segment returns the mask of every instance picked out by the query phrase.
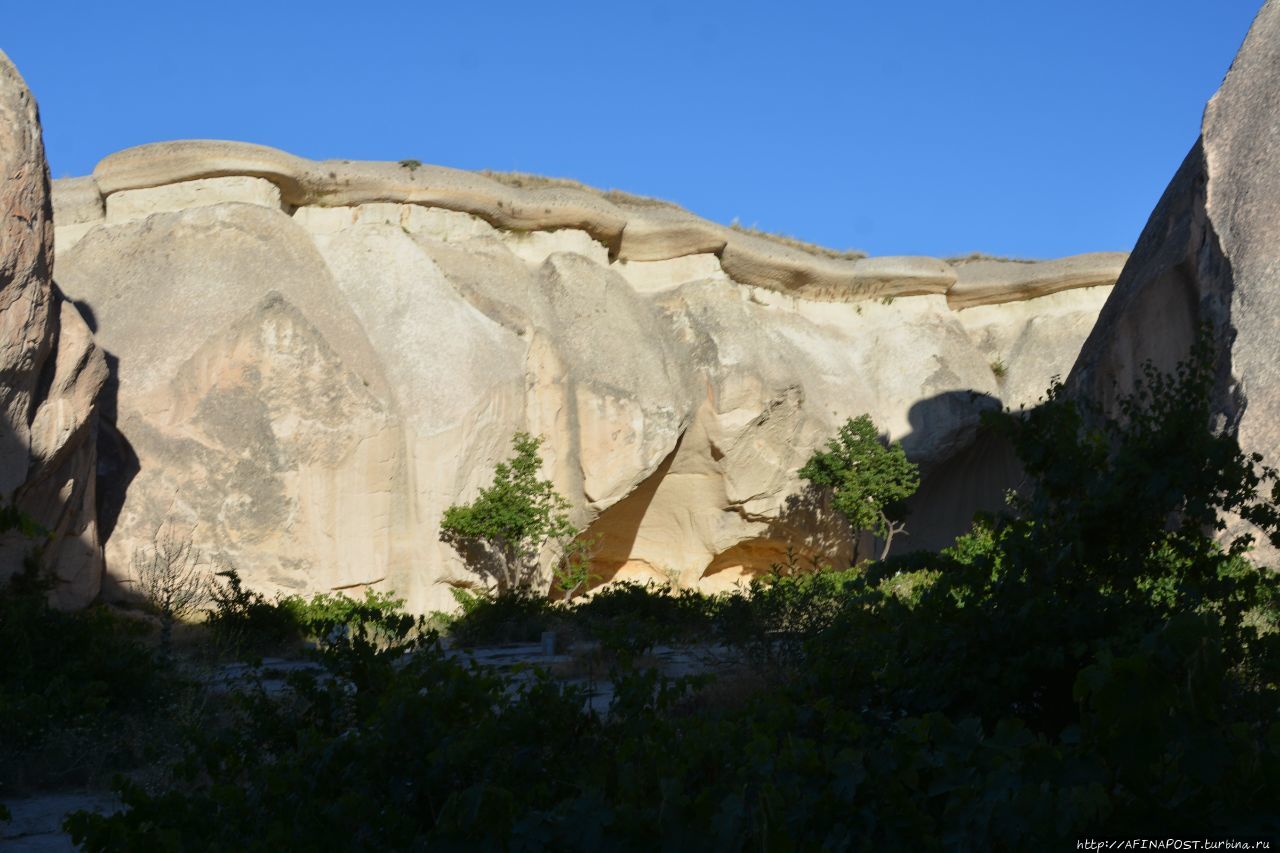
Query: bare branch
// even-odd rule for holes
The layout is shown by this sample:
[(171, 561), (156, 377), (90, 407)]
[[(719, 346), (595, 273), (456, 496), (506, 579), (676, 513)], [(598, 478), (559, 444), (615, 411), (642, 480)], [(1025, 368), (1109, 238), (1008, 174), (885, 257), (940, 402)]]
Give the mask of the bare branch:
[(202, 568), (204, 564), (199, 550), (195, 548), (191, 536), (179, 537), (170, 530), (157, 529), (150, 549), (138, 548), (133, 553), (131, 562), (137, 588), (149, 605), (155, 609), (161, 620), (162, 640), (167, 646), (173, 624), (193, 612), (204, 600), (206, 593), (206, 579)]

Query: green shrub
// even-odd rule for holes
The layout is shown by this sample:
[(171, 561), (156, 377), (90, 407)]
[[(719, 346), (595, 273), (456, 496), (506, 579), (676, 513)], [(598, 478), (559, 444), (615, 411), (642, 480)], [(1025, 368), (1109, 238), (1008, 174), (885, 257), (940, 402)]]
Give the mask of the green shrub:
[(709, 627), (716, 611), (716, 599), (698, 591), (690, 589), (673, 590), (670, 586), (659, 586), (631, 581), (612, 584), (599, 589), (571, 610), (576, 621), (585, 627), (608, 622), (626, 622), (652, 625), (667, 632), (665, 639), (685, 639), (695, 637)]
[(886, 594), (897, 598), (909, 606), (914, 606), (921, 603), (925, 594), (941, 577), (941, 572), (936, 569), (927, 569), (909, 572), (900, 572), (890, 576), (881, 582), (880, 589)]
[(150, 629), (143, 623), (118, 617), (100, 605), (78, 613), (67, 613), (50, 608), (43, 593), (19, 592), (8, 586), (0, 590), (0, 722), (0, 745), (27, 745), (54, 729), (83, 724), (104, 713), (136, 709), (152, 701), (163, 691), (165, 669), (143, 641)]
[(316, 594), (309, 601), (295, 596), (283, 600), (283, 605), (290, 610), (306, 635), (315, 641), (323, 651), (347, 645), (363, 643), (380, 650), (407, 648), (413, 637), (424, 632), (425, 621), (404, 612), (404, 600), (389, 593), (380, 593), (366, 588), (364, 599), (355, 599), (343, 594)]
[(498, 595), (471, 592), (461, 589), (451, 590), (461, 609), (449, 626), (449, 634), (462, 645), (529, 642), (538, 641), (542, 632), (552, 629), (558, 622), (556, 608), (544, 597), (530, 590), (517, 588)]
[(442, 539), (453, 546), (476, 570), (490, 579), (499, 595), (537, 585), (540, 555), (550, 545), (562, 550), (580, 533), (569, 521), (567, 500), (556, 491), (552, 482), (538, 477), (543, 462), (538, 451), (543, 439), (519, 431), (513, 438), (513, 457), (496, 465), (493, 482), (470, 504), (448, 506), (441, 520)]
[(266, 654), (284, 651), (297, 646), (303, 640), (305, 629), (299, 615), (299, 608), (279, 598), (270, 600), (260, 593), (245, 588), (236, 569), (227, 569), (216, 574), (222, 580), (211, 585), (210, 597), (213, 607), (206, 611), (206, 623), (215, 639), (221, 647), (234, 656), (252, 660)]
[(579, 535), (564, 546), (563, 551), (553, 568), (553, 587), (563, 594), (563, 601), (569, 601), (579, 592), (586, 589), (596, 578), (592, 571), (592, 557), (601, 540), (599, 536), (586, 537)]
[(403, 611), (405, 600), (367, 588), (361, 600), (342, 593), (316, 593), (309, 599), (296, 595), (268, 599), (260, 593), (246, 588), (235, 569), (230, 569), (216, 574), (222, 581), (214, 585), (211, 597), (214, 607), (207, 612), (207, 624), (219, 644), (236, 656), (252, 660), (268, 653), (281, 653), (296, 649), (305, 640), (310, 639), (323, 646), (339, 637), (355, 633), (374, 641), (390, 641), (398, 635), (404, 620), (415, 621)]
[(602, 587), (570, 610), (569, 619), (578, 632), (599, 641), (604, 649), (625, 667), (660, 643), (715, 640), (715, 621), (718, 609), (718, 600), (694, 590), (674, 590), (669, 586), (625, 582)]
[(389, 592), (381, 593), (367, 587), (363, 599), (353, 598), (343, 593), (314, 594), (309, 600), (299, 596), (289, 596), (280, 600), (282, 607), (290, 612), (307, 637), (321, 641), (336, 630), (348, 631), (366, 629), (376, 634), (379, 629), (403, 616), (405, 601)]
[(55, 610), (47, 604), (48, 585), (31, 571), (0, 587), (0, 794), (17, 789), (52, 785), (104, 784), (118, 770), (137, 765), (164, 745), (160, 732), (180, 691), (187, 687), (166, 659), (154, 653), (149, 624), (117, 615), (102, 605), (74, 613)]

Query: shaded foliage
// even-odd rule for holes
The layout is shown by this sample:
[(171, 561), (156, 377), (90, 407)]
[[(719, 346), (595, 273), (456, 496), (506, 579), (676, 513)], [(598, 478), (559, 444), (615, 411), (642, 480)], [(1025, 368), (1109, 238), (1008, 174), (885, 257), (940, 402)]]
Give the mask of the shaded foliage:
[(213, 606), (206, 612), (206, 623), (218, 644), (233, 656), (253, 661), (268, 653), (280, 653), (295, 649), (305, 640), (325, 642), (338, 635), (356, 631), (377, 635), (379, 631), (390, 630), (393, 634), (404, 620), (413, 620), (403, 611), (405, 600), (367, 587), (363, 598), (354, 598), (342, 593), (319, 593), (308, 599), (298, 595), (280, 596), (270, 599), (258, 592), (246, 588), (235, 569), (227, 569), (216, 574), (221, 580), (213, 585), (211, 596)]
[(138, 640), (148, 632), (146, 625), (119, 617), (98, 606), (76, 614), (57, 610), (47, 605), (47, 585), (28, 570), (0, 590), (0, 728), (0, 744), (8, 746), (31, 743), (54, 728), (77, 725), (105, 712), (133, 708), (152, 701), (162, 690), (164, 668), (158, 664), (153, 653)]
[(1043, 406), (1024, 418), (1003, 415), (991, 425), (1011, 438), (1035, 484), (1002, 515), (985, 518), (944, 553), (893, 560), (840, 573), (782, 574), (756, 582), (750, 596), (710, 597), (623, 586), (570, 608), (527, 597), (477, 605), (628, 630), (731, 639), (768, 650), (781, 665), (767, 686), (732, 706), (691, 714), (688, 703), (703, 683), (635, 669), (614, 672), (615, 697), (607, 715), (592, 713), (580, 691), (539, 673), (500, 673), (451, 661), (431, 636), (408, 635), (383, 648), (356, 635), (323, 652), (328, 674), (296, 676), (291, 700), (246, 703), (241, 724), (192, 744), (184, 786), (158, 792), (124, 786), (125, 811), (114, 816), (77, 815), (69, 825), (88, 849), (343, 849), (696, 850), (1031, 849), (1084, 836), (1166, 836), (1280, 832), (1280, 643), (1277, 576), (1249, 564), (1245, 538), (1216, 543), (1228, 511), (1275, 539), (1274, 473), (1208, 427), (1206, 350), (1171, 378), (1152, 373), (1113, 421), (1080, 409), (1054, 388)]
[(106, 767), (123, 768), (148, 760), (151, 745), (142, 733), (169, 710), (172, 701), (185, 684), (147, 640), (151, 628), (144, 622), (119, 616), (99, 605), (74, 614), (54, 609), (47, 603), (51, 582), (37, 573), (33, 561), (27, 570), (0, 587), (0, 797), (26, 788), (57, 784), (105, 783), (95, 775)]
[(278, 597), (273, 600), (256, 591), (246, 588), (236, 569), (226, 569), (215, 574), (218, 579), (211, 586), (209, 598), (211, 606), (206, 612), (206, 623), (217, 643), (232, 656), (253, 660), (266, 654), (283, 650), (298, 644), (303, 638), (303, 631), (295, 612)]
[(505, 594), (494, 596), (474, 593), (460, 589), (452, 590), (461, 612), (449, 621), (449, 634), (462, 645), (529, 642), (536, 641), (543, 631), (551, 630), (557, 622), (558, 609), (543, 596), (530, 590), (517, 588)]

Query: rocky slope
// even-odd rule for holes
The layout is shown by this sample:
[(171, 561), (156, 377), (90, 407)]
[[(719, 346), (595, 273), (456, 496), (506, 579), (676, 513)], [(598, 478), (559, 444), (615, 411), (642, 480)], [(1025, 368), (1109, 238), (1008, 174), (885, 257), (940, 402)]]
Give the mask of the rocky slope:
[[(1186, 356), (1199, 329), (1207, 328), (1214, 338), (1218, 376), (1214, 406), (1218, 428), (1236, 432), (1244, 449), (1263, 454), (1272, 466), (1280, 460), (1280, 354), (1276, 332), (1280, 319), (1280, 3), (1269, 0), (1258, 14), (1223, 84), (1206, 106), (1199, 138), (1152, 213), (1114, 290), (1072, 371), (1069, 384), (1073, 391), (1113, 407), (1117, 392), (1131, 390), (1145, 360), (1167, 371)], [(1265, 549), (1261, 555), (1272, 560), (1276, 553)]]
[(126, 582), (130, 554), (164, 524), (191, 535), (209, 559), (236, 565), (254, 586), (291, 590), (392, 588), (421, 610), (450, 605), (447, 586), (474, 578), (437, 534), (443, 508), (475, 495), (520, 428), (546, 436), (547, 471), (575, 506), (576, 520), (602, 538), (595, 566), (602, 577), (651, 577), (719, 589), (780, 558), (789, 543), (809, 554), (842, 558), (845, 536), (795, 477), (798, 467), (844, 418), (867, 412), (931, 472), (912, 530), (915, 544), (939, 545), (980, 506), (994, 503), (1012, 475), (1001, 449), (974, 443), (978, 414), (985, 407), (1028, 404), (1071, 365), (1125, 257), (1112, 253), (1041, 263), (833, 257), (715, 225), (671, 205), (559, 184), (529, 186), (457, 170), (413, 164), (313, 162), (251, 144), (195, 141), (142, 146), (107, 157), (89, 177), (55, 183), (59, 283), (86, 315), (114, 365), (103, 451), (102, 512), (109, 579)]
[[(54, 236), (48, 174), (36, 104), (20, 75), (4, 54), (0, 53), (0, 205), (5, 217), (0, 227), (0, 496), (49, 532), (41, 543), (43, 560), (57, 582), (52, 595), (57, 603), (69, 607), (82, 605), (97, 596), (102, 566), (95, 512), (95, 466), (96, 398), (107, 376), (106, 365), (79, 313), (59, 295), (51, 280)], [(36, 543), (14, 530), (0, 537), (0, 582), (19, 570)]]

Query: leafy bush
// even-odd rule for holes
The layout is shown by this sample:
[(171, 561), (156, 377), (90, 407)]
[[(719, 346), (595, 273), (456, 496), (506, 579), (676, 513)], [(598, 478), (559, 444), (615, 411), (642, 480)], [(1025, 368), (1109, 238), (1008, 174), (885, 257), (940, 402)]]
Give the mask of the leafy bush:
[(291, 596), (280, 599), (280, 607), (288, 611), (305, 636), (322, 641), (338, 633), (361, 632), (375, 638), (384, 633), (390, 636), (398, 632), (396, 627), (404, 616), (405, 601), (388, 592), (380, 593), (367, 587), (363, 599), (356, 599), (342, 593), (315, 594), (309, 600), (299, 596)]
[(236, 569), (227, 569), (216, 574), (222, 581), (213, 583), (210, 593), (212, 608), (206, 612), (206, 623), (217, 642), (232, 655), (252, 660), (267, 653), (276, 652), (295, 646), (303, 640), (303, 628), (296, 608), (280, 599), (270, 600), (260, 593), (245, 588)]
[(614, 584), (601, 588), (573, 609), (574, 619), (586, 626), (608, 622), (643, 623), (665, 629), (668, 639), (689, 638), (704, 630), (715, 615), (716, 599), (693, 589), (672, 590), (669, 586), (658, 586), (631, 581)]
[(145, 624), (115, 616), (101, 605), (76, 614), (51, 609), (41, 588), (26, 591), (11, 584), (0, 589), (0, 719), (0, 745), (27, 745), (53, 729), (80, 724), (106, 712), (137, 708), (163, 691), (163, 669), (141, 639), (149, 632)]
[(147, 640), (148, 624), (119, 616), (100, 605), (74, 614), (53, 609), (47, 603), (48, 584), (31, 570), (0, 587), (0, 791), (15, 787), (107, 781), (95, 775), (106, 765), (124, 766), (144, 760), (146, 752), (158, 744), (137, 732), (155, 728), (149, 721), (165, 714), (183, 684), (165, 660), (155, 654)]
[(626, 582), (600, 588), (568, 612), (568, 619), (579, 633), (597, 639), (608, 653), (625, 666), (660, 643), (713, 640), (719, 604), (718, 600), (694, 590), (674, 590), (667, 586)]
[(516, 588), (504, 594), (494, 595), (474, 593), (461, 589), (454, 589), (453, 594), (461, 609), (460, 614), (454, 618), (449, 627), (449, 634), (462, 645), (528, 642), (537, 641), (542, 632), (552, 629), (557, 622), (555, 607), (544, 597), (530, 590)]
[(202, 746), (199, 764), (215, 777), (243, 780), (237, 785), (198, 785), (189, 793), (152, 794), (128, 785), (123, 793), (130, 812), (117, 818), (81, 814), (71, 821), (72, 833), (91, 850), (144, 848), (175, 829), (187, 849), (407, 849), (423, 838), (423, 825), (439, 826), (439, 839), (478, 838), (494, 846), (515, 820), (513, 796), (543, 796), (566, 789), (547, 769), (564, 767), (565, 756), (578, 753), (577, 738), (586, 724), (577, 695), (542, 680), (517, 688), (500, 676), (470, 670), (427, 648), (398, 667), (392, 656), (375, 654), (365, 660), (361, 678), (346, 683), (302, 675), (293, 680), (301, 704), (285, 708), (266, 701), (248, 707), (239, 726)]
[(398, 600), (390, 608), (384, 602), (371, 606), (360, 602), (348, 613), (310, 623), (321, 652), (327, 654), (348, 651), (362, 658), (381, 653), (397, 654), (409, 651), (420, 637), (428, 635), (424, 618), (405, 613), (401, 608)]
[(517, 590), (497, 596), (458, 589), (452, 591), (462, 610), (449, 624), (448, 633), (462, 645), (528, 642), (536, 642), (544, 631), (561, 630), (580, 637), (591, 638), (638, 653), (659, 642), (713, 639), (720, 600), (693, 590), (671, 591), (669, 587), (627, 582), (598, 588), (591, 596), (569, 603), (554, 603), (530, 590)]
[(405, 600), (367, 588), (363, 599), (356, 599), (341, 593), (317, 593), (309, 599), (296, 595), (268, 599), (260, 593), (246, 588), (235, 569), (229, 569), (216, 575), (223, 581), (214, 585), (211, 597), (214, 607), (207, 612), (207, 623), (217, 641), (236, 656), (253, 659), (270, 652), (282, 652), (296, 647), (307, 638), (324, 645), (332, 643), (336, 638), (356, 633), (376, 641), (380, 638), (387, 641), (396, 636), (405, 620), (414, 621), (403, 610)]
[(562, 593), (564, 601), (569, 601), (579, 592), (586, 589), (595, 578), (592, 569), (592, 556), (599, 544), (601, 536), (586, 537), (579, 535), (566, 544), (552, 571), (553, 587)]

